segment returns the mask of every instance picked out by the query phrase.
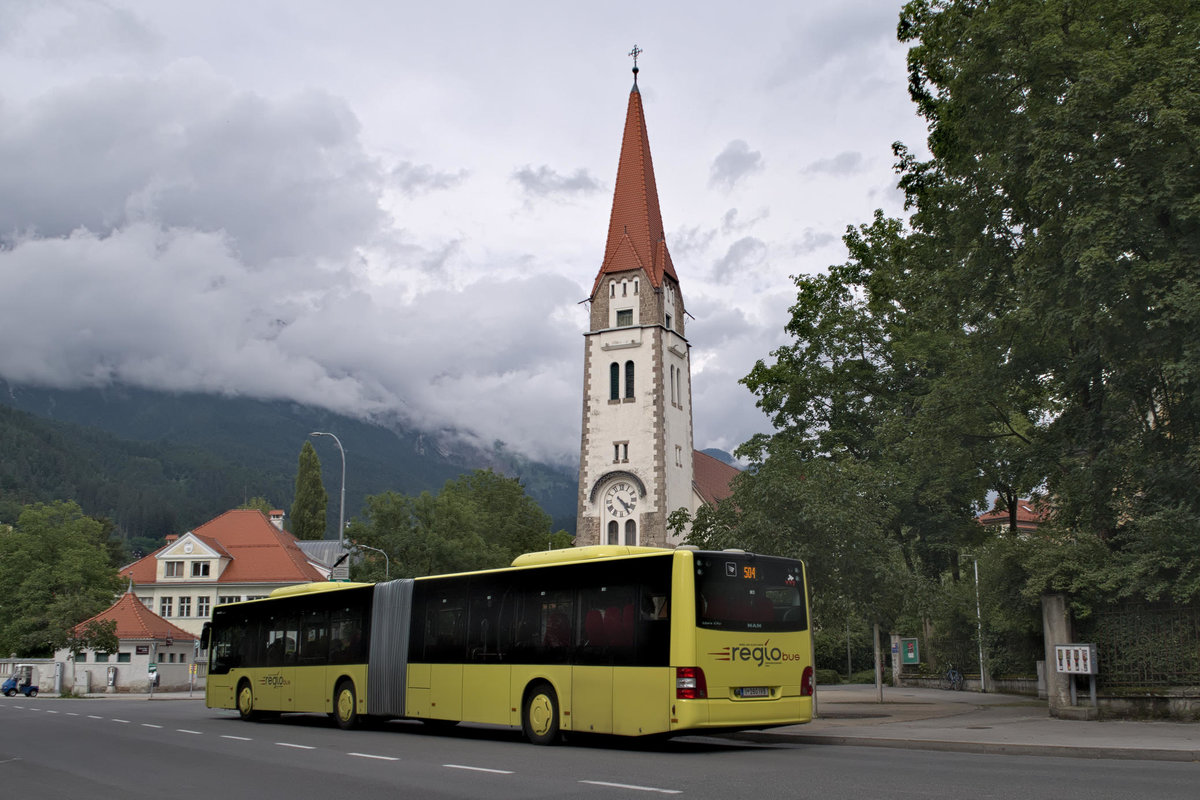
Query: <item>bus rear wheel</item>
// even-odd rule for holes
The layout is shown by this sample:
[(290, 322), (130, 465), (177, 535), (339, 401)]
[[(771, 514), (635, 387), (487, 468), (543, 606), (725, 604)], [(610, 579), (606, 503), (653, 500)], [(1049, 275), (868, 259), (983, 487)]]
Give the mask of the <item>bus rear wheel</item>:
[(334, 694), (334, 718), (340, 728), (348, 730), (357, 726), (359, 722), (356, 704), (356, 697), (353, 685), (350, 681), (344, 680), (338, 684)]
[(237, 709), (242, 720), (247, 721), (252, 721), (258, 719), (259, 715), (254, 706), (254, 701), (253, 690), (249, 681), (243, 680), (239, 685), (237, 692)]
[(531, 685), (527, 691), (523, 705), (522, 722), (523, 731), (527, 739), (534, 744), (548, 745), (556, 743), (559, 733), (559, 713), (557, 697), (553, 688), (548, 682), (540, 681)]

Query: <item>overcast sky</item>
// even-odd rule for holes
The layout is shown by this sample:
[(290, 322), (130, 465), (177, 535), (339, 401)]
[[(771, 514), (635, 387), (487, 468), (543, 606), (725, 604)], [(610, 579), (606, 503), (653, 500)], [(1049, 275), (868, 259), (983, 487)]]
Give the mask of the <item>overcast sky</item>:
[(924, 129), (906, 94), (905, 49), (894, 40), (900, 1), (846, 0), (837, 3), (607, 2), (587, 10), (562, 2), (421, 3), (378, 0), (171, 3), (160, 0), (2, 0), (0, 21), (0, 378), (63, 388), (121, 383), (179, 391), (209, 391), (302, 401), (357, 415), (399, 413), (422, 428), (455, 428), (550, 461), (578, 463), (586, 299), (603, 254), (636, 42), (642, 49), (639, 77), (668, 243), (690, 315), (695, 446), (730, 449), (770, 426), (739, 379), (787, 339), (783, 331), (796, 290), (790, 276), (817, 272), (846, 258), (841, 238), (846, 226), (868, 222), (875, 208), (902, 214), (889, 145), (897, 139), (924, 153)]

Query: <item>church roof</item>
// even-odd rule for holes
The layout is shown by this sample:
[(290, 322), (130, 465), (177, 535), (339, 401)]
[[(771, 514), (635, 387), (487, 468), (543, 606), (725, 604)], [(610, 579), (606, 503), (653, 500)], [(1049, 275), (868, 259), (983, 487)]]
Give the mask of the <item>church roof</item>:
[(665, 274), (678, 282), (666, 244), (640, 92), (635, 82), (630, 94), (604, 257), (592, 290), (593, 298), (605, 274), (638, 269), (645, 270), (653, 286), (661, 287)]
[(728, 498), (734, 493), (731, 484), (733, 479), (740, 472), (737, 468), (703, 452), (694, 449), (693, 454), (693, 483), (696, 491), (708, 506), (715, 507), (718, 501)]
[(176, 640), (189, 641), (196, 639), (195, 635), (180, 628), (148, 609), (134, 594), (126, 592), (113, 606), (74, 627), (76, 631), (81, 631), (89, 622), (115, 620), (117, 624), (115, 634), (119, 640), (153, 639), (164, 639), (169, 636)]

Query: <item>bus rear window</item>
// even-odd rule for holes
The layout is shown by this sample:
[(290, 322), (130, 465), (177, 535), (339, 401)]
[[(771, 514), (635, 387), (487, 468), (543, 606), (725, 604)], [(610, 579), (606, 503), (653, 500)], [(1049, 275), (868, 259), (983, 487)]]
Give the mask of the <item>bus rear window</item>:
[(695, 558), (696, 610), (697, 625), (702, 628), (741, 631), (796, 631), (806, 629), (808, 625), (805, 598), (804, 575), (801, 561), (736, 553), (698, 553)]

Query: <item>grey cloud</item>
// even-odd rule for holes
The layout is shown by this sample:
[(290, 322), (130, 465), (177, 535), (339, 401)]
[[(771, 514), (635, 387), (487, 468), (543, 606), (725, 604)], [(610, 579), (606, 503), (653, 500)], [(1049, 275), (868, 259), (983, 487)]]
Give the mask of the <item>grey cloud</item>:
[(705, 229), (698, 226), (680, 228), (667, 238), (671, 253), (674, 257), (682, 259), (697, 258), (705, 252), (714, 239), (717, 233), (716, 229)]
[(854, 174), (863, 171), (864, 161), (861, 153), (854, 151), (844, 151), (834, 156), (814, 161), (802, 169), (803, 174), (827, 174), (837, 176), (844, 176)]
[(48, 33), (42, 41), (40, 49), (43, 55), (51, 58), (76, 59), (81, 55), (100, 54), (117, 54), (125, 56), (136, 53), (148, 53), (159, 49), (163, 42), (162, 36), (130, 10), (110, 6), (106, 3), (72, 3), (60, 8), (71, 16), (63, 25)]
[(878, 45), (892, 43), (895, 37), (897, 16), (871, 13), (855, 6), (874, 4), (878, 0), (862, 0), (858, 3), (812, 4), (804, 7), (793, 23), (790, 41), (786, 41), (781, 50), (783, 56), (766, 84), (770, 87), (811, 80), (815, 74), (829, 69), (848, 70), (857, 67), (861, 73), (861, 63), (873, 57), (869, 52)]
[(723, 256), (716, 261), (713, 266), (713, 279), (719, 282), (725, 282), (735, 278), (761, 264), (766, 259), (767, 247), (762, 241), (754, 237), (743, 237), (732, 244)]
[(839, 241), (839, 237), (831, 233), (823, 231), (816, 231), (811, 228), (806, 228), (800, 240), (793, 243), (791, 249), (794, 255), (806, 255), (835, 242)]
[(738, 208), (731, 208), (724, 215), (722, 221), (722, 232), (725, 234), (738, 233), (747, 230), (762, 221), (768, 218), (770, 214), (768, 209), (764, 208), (759, 210), (756, 214), (751, 217), (743, 219), (740, 215)]
[(79, 228), (102, 232), (145, 219), (162, 225), (223, 233), (251, 266), (276, 258), (307, 257), (343, 259), (358, 244), (369, 241), (387, 220), (378, 203), (382, 178), (378, 164), (366, 155), (358, 138), (358, 121), (341, 100), (314, 90), (276, 101), (240, 91), (194, 68), (177, 67), (155, 78), (108, 77), (56, 90), (24, 106), (0, 106), (0, 162), (8, 165), (0, 174), (0, 237), (15, 231), (33, 231), (44, 236), (63, 236)]
[(391, 172), (392, 181), (405, 195), (410, 197), (434, 191), (453, 188), (463, 182), (469, 173), (465, 170), (454, 172), (441, 172), (426, 164), (416, 164), (406, 161), (397, 165)]
[(528, 164), (512, 173), (512, 178), (520, 184), (525, 194), (540, 197), (555, 195), (589, 195), (602, 189), (601, 185), (596, 179), (589, 175), (586, 169), (580, 168), (571, 175), (563, 175), (548, 166), (543, 165), (535, 169)]
[(711, 164), (709, 185), (730, 189), (739, 181), (763, 168), (763, 159), (760, 152), (751, 150), (748, 144), (743, 140), (738, 139), (730, 142)]

